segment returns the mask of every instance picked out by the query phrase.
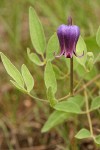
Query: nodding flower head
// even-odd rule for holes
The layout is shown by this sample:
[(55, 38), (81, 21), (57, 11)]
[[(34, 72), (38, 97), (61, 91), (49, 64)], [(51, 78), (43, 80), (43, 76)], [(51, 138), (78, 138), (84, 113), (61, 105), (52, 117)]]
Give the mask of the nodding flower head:
[[(63, 55), (68, 58), (72, 58), (74, 53), (75, 56), (77, 56), (76, 51), (76, 45), (80, 35), (80, 30), (78, 26), (74, 25), (72, 25), (72, 19), (70, 16), (68, 19), (68, 25), (65, 25), (63, 24), (58, 27), (57, 32), (58, 37), (61, 50), (60, 55), (55, 57), (59, 57)], [(84, 53), (80, 56), (78, 57), (80, 57), (84, 55)]]

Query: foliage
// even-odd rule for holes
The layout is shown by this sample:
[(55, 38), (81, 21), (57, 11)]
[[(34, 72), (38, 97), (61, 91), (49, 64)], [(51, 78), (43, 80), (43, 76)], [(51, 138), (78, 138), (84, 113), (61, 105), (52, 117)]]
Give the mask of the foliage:
[[(96, 95), (95, 94), (95, 99), (90, 93), (90, 97), (87, 87), (87, 83), (85, 86), (84, 80), (85, 82), (89, 80), (90, 80), (97, 75), (98, 71), (97, 67), (95, 65), (96, 62), (100, 62), (100, 58), (97, 50), (97, 52), (95, 52), (90, 48), (92, 44), (89, 44), (95, 41), (95, 43), (99, 51), (100, 43), (100, 29), (97, 30), (96, 37), (84, 40), (81, 35), (78, 41), (76, 51), (79, 55), (84, 51), (84, 56), (81, 58), (74, 57), (74, 61), (75, 65), (74, 70), (74, 77), (76, 82), (74, 82), (75, 86), (75, 96), (71, 97), (69, 92), (69, 88), (66, 86), (67, 90), (65, 89), (69, 94), (64, 97), (60, 98), (56, 98), (60, 96), (58, 94), (62, 95), (62, 90), (63, 92), (65, 87), (62, 83), (60, 89), (59, 86), (59, 82), (65, 83), (63, 84), (67, 85), (66, 79), (64, 79), (68, 76), (69, 72), (65, 73), (66, 69), (68, 72), (69, 66), (68, 61), (63, 58), (58, 60), (59, 59), (55, 59), (55, 54), (58, 52), (59, 48), (59, 44), (58, 39), (56, 33), (55, 33), (51, 36), (46, 45), (46, 41), (44, 31), (41, 23), (35, 11), (32, 7), (30, 7), (29, 12), (29, 23), (30, 35), (33, 47), (35, 51), (36, 52), (31, 52), (30, 48), (27, 49), (27, 54), (30, 61), (34, 64), (41, 68), (44, 73), (44, 83), (46, 87), (47, 100), (42, 99), (34, 96), (35, 87), (34, 86), (34, 79), (26, 65), (24, 63), (21, 67), (21, 71), (20, 72), (2, 52), (1, 55), (1, 59), (6, 70), (9, 75), (11, 76), (12, 80), (10, 80), (14, 86), (20, 90), (21, 91), (27, 94), (36, 100), (45, 101), (50, 104), (50, 105), (54, 111), (48, 118), (42, 129), (42, 132), (46, 132), (58, 125), (63, 123), (64, 121), (68, 121), (73, 115), (80, 116), (86, 115), (89, 113), (99, 109), (100, 105), (100, 96)], [(84, 128), (84, 125), (83, 128), (77, 133), (76, 133), (75, 137), (79, 139), (88, 138), (92, 137), (95, 143), (100, 144), (100, 135), (92, 135), (91, 130), (90, 131)], [(91, 100), (91, 104), (88, 108), (88, 110), (87, 110), (85, 98), (88, 102), (90, 98)], [(80, 91), (82, 92), (84, 91), (89, 94), (85, 94), (77, 95), (79, 94), (77, 89), (81, 90), (82, 86), (84, 88)], [(100, 88), (99, 81), (96, 84), (97, 88)], [(54, 19), (56, 17), (52, 14)], [(61, 103), (61, 100), (65, 100), (63, 101)], [(61, 80), (62, 81), (57, 81), (57, 80)], [(93, 80), (92, 84), (95, 81)], [(55, 23), (56, 25), (56, 21), (54, 21)], [(47, 7), (46, 5), (45, 8)], [(60, 13), (60, 8), (59, 11)], [(59, 64), (60, 61), (60, 66)]]

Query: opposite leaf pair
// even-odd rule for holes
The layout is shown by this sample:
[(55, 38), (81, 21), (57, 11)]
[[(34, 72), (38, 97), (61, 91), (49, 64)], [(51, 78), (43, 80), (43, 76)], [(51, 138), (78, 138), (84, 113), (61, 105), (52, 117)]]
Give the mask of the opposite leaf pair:
[[(19, 89), (25, 92), (31, 93), (29, 92), (33, 89), (34, 85), (34, 80), (27, 67), (25, 67), (27, 66), (23, 64), (21, 68), (21, 74), (17, 69), (10, 61), (2, 52), (1, 54), (1, 58), (4, 66), (7, 72), (7, 73), (14, 79), (10, 81)], [(26, 86), (26, 90), (25, 88)]]

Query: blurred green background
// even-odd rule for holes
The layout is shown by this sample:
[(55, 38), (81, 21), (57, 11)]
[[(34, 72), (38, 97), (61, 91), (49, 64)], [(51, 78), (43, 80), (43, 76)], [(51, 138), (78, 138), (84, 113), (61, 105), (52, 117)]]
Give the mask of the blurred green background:
[[(72, 0), (15, 0), (17, 1), (11, 0), (1, 0), (0, 3), (0, 50), (19, 68), (24, 63), (26, 64), (33, 75), (35, 80), (35, 84), (34, 95), (42, 98), (46, 98), (46, 94), (45, 89), (43, 78), (43, 68), (38, 67), (34, 64), (31, 63), (28, 59), (26, 51), (29, 46), (34, 52), (31, 42), (29, 32), (28, 15), (29, 7), (33, 6), (37, 13), (43, 25), (47, 41), (50, 37), (56, 30), (60, 24), (67, 24), (67, 17), (72, 16), (74, 24), (77, 24), (80, 28), (82, 37), (84, 37), (89, 51), (93, 51), (96, 58), (100, 49), (98, 47), (95, 40), (95, 34), (100, 24), (100, 0), (90, 1), (92, 0), (76, 0), (78, 1)], [(0, 128), (1, 126), (0, 133), (0, 140), (1, 138), (0, 147), (1, 150), (10, 149), (16, 149), (18, 150), (22, 148), (33, 148), (33, 150), (43, 150), (47, 149), (62, 150), (66, 143), (66, 135), (64, 126), (59, 126), (59, 128), (55, 129), (50, 132), (46, 134), (41, 134), (41, 128), (48, 117), (52, 109), (43, 103), (34, 101), (28, 96), (23, 94), (16, 89), (10, 84), (9, 79), (10, 79), (5, 70), (1, 62), (0, 65), (0, 100)], [(66, 89), (65, 80), (60, 80), (58, 86), (61, 90), (58, 90), (57, 97), (61, 97), (62, 95), (66, 95)], [(100, 61), (96, 62), (96, 66), (90, 75), (84, 80), (89, 80), (96, 76), (99, 72), (100, 68)], [(99, 92), (98, 88), (100, 88), (100, 81), (95, 85), (98, 87), (92, 89), (94, 95)], [(62, 68), (65, 73), (67, 72), (67, 67)], [(81, 78), (80, 71), (79, 71), (77, 79)], [(58, 66), (61, 66), (60, 61), (57, 61)], [(61, 89), (62, 85), (64, 89)], [(60, 131), (64, 131), (61, 133)]]

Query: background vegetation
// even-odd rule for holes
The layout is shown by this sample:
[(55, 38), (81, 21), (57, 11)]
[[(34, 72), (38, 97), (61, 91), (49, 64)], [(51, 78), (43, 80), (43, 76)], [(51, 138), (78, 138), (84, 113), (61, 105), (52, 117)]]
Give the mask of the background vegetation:
[[(27, 64), (27, 65), (35, 79), (35, 90), (33, 91), (35, 95), (41, 98), (43, 97), (46, 98), (45, 87), (43, 79), (43, 68), (38, 67), (28, 60), (26, 50), (29, 46), (34, 52), (31, 42), (29, 34), (28, 16), (29, 6), (33, 6), (35, 9), (43, 25), (47, 40), (47, 42), (50, 37), (56, 30), (59, 25), (67, 23), (67, 18), (70, 14), (73, 19), (73, 23), (78, 25), (81, 30), (81, 34), (84, 38), (87, 44), (88, 51), (92, 51), (96, 58), (100, 53), (100, 48), (96, 45), (95, 34), (100, 24), (100, 1), (98, 0), (93, 1), (89, 0), (86, 1), (82, 0), (77, 0), (77, 2), (74, 0), (23, 0), (12, 1), (2, 0), (0, 3), (0, 50), (10, 58), (15, 65), (19, 68), (23, 63)], [(1, 62), (0, 64), (0, 86), (1, 84), (0, 93), (0, 149), (3, 150), (7, 149), (11, 150), (12, 149), (17, 150), (21, 149), (25, 150), (29, 149), (40, 150), (50, 149), (55, 150), (63, 150), (66, 146), (66, 150), (69, 147), (70, 143), (68, 140), (73, 133), (75, 129), (75, 122), (72, 120), (66, 123), (66, 121), (63, 125), (51, 130), (49, 133), (42, 134), (41, 129), (44, 123), (47, 119), (52, 110), (49, 106), (43, 103), (38, 102), (23, 94), (13, 87), (8, 81), (9, 78)], [(91, 80), (100, 73), (100, 57), (98, 57), (95, 66), (91, 72), (91, 73), (86, 76), (83, 76), (82, 68), (77, 68), (75, 75), (77, 80), (74, 82), (76, 82), (82, 78), (84, 82)], [(58, 87), (59, 89), (56, 96), (61, 97), (62, 95), (66, 95), (66, 91), (69, 92), (68, 82), (68, 78), (60, 79), (58, 75)], [(100, 79), (91, 84), (88, 88), (88, 94), (90, 94), (90, 98), (100, 94)], [(77, 141), (80, 149), (83, 150), (89, 149), (90, 145), (92, 150), (96, 150), (95, 146), (91, 140), (87, 140), (80, 142)], [(94, 128), (97, 127), (100, 129), (100, 124), (99, 120), (100, 116), (100, 112), (99, 111), (92, 115), (92, 119)], [(68, 67), (59, 60), (55, 62), (59, 67), (60, 69), (64, 71), (65, 74), (68, 73)], [(86, 118), (79, 118), (81, 121), (80, 127), (84, 124), (88, 128), (88, 123), (83, 121)]]

